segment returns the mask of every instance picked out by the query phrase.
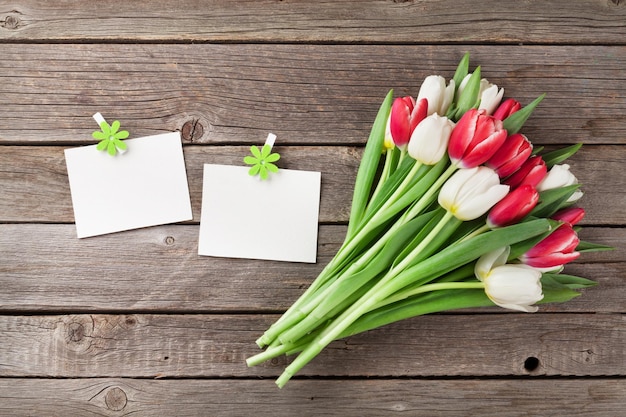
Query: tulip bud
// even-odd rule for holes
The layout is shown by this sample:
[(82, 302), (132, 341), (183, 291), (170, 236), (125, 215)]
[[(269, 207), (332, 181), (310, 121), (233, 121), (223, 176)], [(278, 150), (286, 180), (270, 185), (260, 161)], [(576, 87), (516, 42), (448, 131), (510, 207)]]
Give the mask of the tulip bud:
[(540, 270), (546, 271), (560, 268), (565, 264), (578, 258), (581, 254), (575, 250), (580, 241), (576, 233), (570, 224), (564, 223), (555, 230), (549, 235), (519, 258), (525, 264)]
[(493, 114), (493, 117), (499, 120), (503, 121), (511, 115), (521, 109), (521, 103), (516, 100), (512, 98), (509, 98), (500, 104), (500, 105)]
[(435, 113), (442, 115), (446, 114), (454, 96), (455, 86), (454, 80), (450, 81), (447, 87), (446, 87), (444, 78), (437, 75), (432, 75), (425, 78), (418, 93), (417, 100), (424, 98), (428, 100), (428, 115)]
[(552, 216), (552, 219), (564, 222), (569, 224), (572, 226), (576, 225), (583, 218), (585, 214), (585, 210), (583, 208), (575, 207), (568, 207), (570, 208), (563, 209), (559, 211)]
[(510, 192), (491, 209), (488, 216), (487, 225), (491, 228), (506, 226), (517, 223), (531, 212), (536, 205), (539, 199), (539, 194), (533, 186), (529, 185), (523, 185)]
[[(480, 82), (478, 97), (480, 100), (479, 109), (484, 109), (488, 115), (493, 113), (500, 103), (504, 93), (504, 88), (499, 89), (497, 85), (490, 83), (487, 79), (483, 78)], [(467, 74), (464, 78), (457, 91), (457, 100), (459, 99), (472, 74)]]
[(496, 152), (485, 164), (487, 166), (495, 170), (501, 178), (505, 178), (509, 176), (519, 169), (524, 162), (529, 158), (532, 152), (532, 145), (530, 142), (524, 135), (518, 133), (508, 137), (500, 148)]
[(461, 118), (455, 127), (451, 135), (448, 148), (448, 152), (452, 163), (462, 168), (472, 168), (484, 163), (492, 157), (504, 142), (507, 136), (507, 132), (502, 128), (502, 122), (486, 114), (484, 110), (469, 109)]
[(443, 186), (439, 194), (438, 199), (439, 204), (458, 219), (464, 221), (476, 219), (485, 213), (508, 193), (509, 187), (505, 185), (501, 185), (497, 174), (492, 169), (482, 166), (469, 169), (461, 169), (449, 178)]
[(414, 130), (408, 145), (408, 152), (411, 157), (424, 164), (429, 165), (434, 165), (440, 161), (445, 154), (454, 124), (451, 120), (444, 116), (439, 116), (436, 112), (420, 122)]
[(535, 312), (538, 308), (531, 305), (543, 299), (541, 283), (541, 272), (521, 264), (506, 264), (510, 251), (510, 247), (505, 247), (487, 253), (480, 257), (475, 264), (474, 272), (477, 279), (484, 283), (486, 295), (497, 305), (504, 308), (527, 312)]
[(547, 172), (546, 164), (540, 156), (532, 156), (524, 162), (520, 168), (509, 177), (502, 182), (514, 188), (516, 188), (526, 184), (535, 187), (543, 180)]
[(392, 105), (388, 121), (389, 133), (395, 145), (401, 148), (405, 147), (409, 139), (411, 134), (417, 123), (413, 124), (412, 115), (415, 108), (415, 100), (409, 96), (400, 98), (396, 98)]
[[(550, 170), (545, 177), (537, 186), (537, 191), (544, 191), (576, 184), (578, 184), (578, 179), (569, 171), (570, 167), (567, 163), (562, 165), (554, 165)], [(581, 190), (576, 190), (566, 202), (574, 202), (580, 199), (583, 194)]]

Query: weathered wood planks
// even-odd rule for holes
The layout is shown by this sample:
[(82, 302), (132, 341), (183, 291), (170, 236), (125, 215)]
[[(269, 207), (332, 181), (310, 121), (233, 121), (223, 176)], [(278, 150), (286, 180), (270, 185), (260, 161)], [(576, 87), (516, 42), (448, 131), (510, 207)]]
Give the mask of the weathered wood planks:
[(136, 416), (173, 415), (182, 417), (204, 415), (225, 417), (256, 416), (292, 417), (296, 415), (335, 416), (382, 416), (426, 415), (430, 417), (482, 417), (496, 413), (502, 417), (515, 417), (530, 415), (615, 417), (621, 415), (626, 406), (626, 384), (623, 379), (607, 378), (592, 378), (573, 381), (565, 379), (481, 379), (415, 380), (409, 379), (319, 380), (294, 380), (277, 395), (274, 383), (269, 380), (149, 380), (112, 378), (39, 380), (3, 378), (0, 382), (0, 414), (16, 416), (21, 415), (55, 416), (60, 415), (101, 416), (131, 415)]
[[(0, 221), (11, 222), (73, 222), (74, 218), (63, 150), (68, 147), (34, 146), (3, 146), (0, 155)], [(595, 225), (621, 225), (626, 223), (626, 194), (614, 191), (626, 188), (626, 177), (614, 173), (622, 171), (626, 160), (626, 147), (612, 145), (586, 146), (568, 161), (581, 183), (585, 194), (581, 203), (588, 213), (583, 223)], [(344, 222), (348, 221), (354, 183), (362, 149), (354, 147), (285, 146), (277, 145), (277, 151), (283, 155), (279, 165), (283, 168), (322, 171), (322, 191), (320, 207), (320, 222)], [(184, 150), (194, 221), (200, 220), (203, 164), (208, 163), (243, 165), (243, 157), (249, 153), (248, 147), (222, 146), (187, 146)]]
[(95, 8), (84, 2), (49, 1), (44, 3), (28, 0), (0, 8), (0, 39), (23, 41), (82, 41), (86, 40), (191, 42), (196, 41), (267, 42), (383, 42), (406, 43), (495, 43), (589, 43), (604, 44), (623, 43), (626, 30), (623, 23), (626, 18), (626, 8), (620, 0), (584, 1), (521, 2), (512, 0), (478, 3), (468, 0), (451, 3), (441, 0), (424, 2), (388, 0), (346, 1), (231, 1), (219, 0), (198, 2), (189, 0), (175, 1), (153, 0), (139, 3), (119, 1), (100, 2)]
[[(374, 376), (408, 377), (447, 376), (622, 376), (626, 375), (626, 323), (621, 314), (453, 314), (431, 315), (410, 319), (334, 342), (300, 372), (301, 376), (369, 377)], [(0, 316), (3, 343), (0, 347), (0, 377), (139, 377), (152, 378), (181, 377), (277, 377), (289, 360), (283, 356), (259, 366), (248, 368), (244, 362), (247, 357), (260, 352), (254, 341), (276, 317), (263, 315), (167, 315), (133, 314), (122, 315), (84, 314), (56, 316)]]
[[(80, 240), (76, 239), (74, 225), (20, 224), (0, 224), (0, 252), (4, 261), (0, 265), (0, 311), (188, 311), (274, 311), (286, 309), (308, 286), (337, 250), (345, 234), (344, 226), (324, 226), (320, 228), (317, 264), (304, 264), (206, 257), (197, 256), (198, 226), (162, 226)], [(600, 285), (585, 291), (583, 296), (565, 304), (545, 306), (544, 311), (599, 312), (626, 312), (626, 303), (621, 295), (626, 268), (624, 253), (625, 231), (621, 228), (591, 228), (585, 228), (583, 238), (617, 246), (617, 251), (583, 255), (580, 263), (568, 265), (568, 271), (598, 281)]]
[(96, 125), (90, 116), (99, 110), (107, 119), (119, 119), (134, 137), (177, 130), (182, 131), (185, 143), (206, 144), (261, 143), (269, 131), (276, 133), (281, 144), (363, 145), (379, 105), (389, 88), (394, 88), (397, 95), (416, 95), (424, 77), (433, 73), (451, 77), (459, 60), (467, 50), (472, 53), (472, 67), (482, 64), (483, 76), (507, 88), (505, 93), (527, 104), (542, 93), (548, 95), (524, 127), (524, 132), (537, 144), (560, 144), (582, 142), (589, 144), (624, 144), (624, 116), (626, 109), (626, 46), (494, 46), (478, 45), (440, 46), (418, 45), (264, 45), (230, 44), (219, 45), (103, 44), (55, 45), (53, 54), (48, 44), (4, 44), (0, 64), (0, 84), (3, 104), (0, 108), (0, 144), (76, 144), (93, 143), (90, 135)]

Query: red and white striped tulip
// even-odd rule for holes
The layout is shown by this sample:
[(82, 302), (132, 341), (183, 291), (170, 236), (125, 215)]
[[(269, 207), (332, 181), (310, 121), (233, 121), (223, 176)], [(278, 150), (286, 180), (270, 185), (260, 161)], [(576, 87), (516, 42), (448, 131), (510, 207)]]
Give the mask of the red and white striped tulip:
[(504, 120), (514, 113), (521, 109), (521, 103), (516, 100), (512, 98), (509, 98), (501, 103), (498, 107), (493, 114), (493, 117), (499, 120)]
[(576, 233), (570, 224), (564, 223), (549, 235), (519, 258), (525, 264), (543, 271), (558, 269), (565, 264), (578, 258), (581, 254), (575, 250), (580, 241)]
[(485, 110), (471, 109), (464, 114), (456, 125), (451, 135), (448, 147), (448, 152), (452, 163), (461, 168), (472, 168), (482, 164), (488, 160), (495, 154), (505, 141), (507, 137), (507, 133), (502, 125), (502, 121), (496, 119), (486, 114)]
[(487, 219), (487, 225), (491, 228), (502, 227), (517, 223), (528, 215), (532, 211), (539, 201), (539, 194), (533, 186), (529, 185), (522, 185), (509, 193), (490, 210)]
[(519, 169), (502, 182), (514, 188), (524, 185), (531, 185), (535, 187), (544, 179), (547, 173), (547, 168), (545, 163), (541, 157), (535, 155), (526, 160)]
[(505, 178), (511, 175), (518, 170), (531, 155), (532, 151), (532, 145), (525, 135), (518, 133), (508, 136), (503, 145), (497, 151), (485, 164), (487, 166), (495, 170), (501, 178)]

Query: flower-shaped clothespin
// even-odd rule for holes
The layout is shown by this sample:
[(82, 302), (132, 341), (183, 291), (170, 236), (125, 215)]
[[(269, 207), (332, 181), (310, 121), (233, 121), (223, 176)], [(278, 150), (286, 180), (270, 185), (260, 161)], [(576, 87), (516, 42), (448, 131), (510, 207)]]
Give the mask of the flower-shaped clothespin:
[(259, 175), (262, 180), (268, 179), (269, 172), (276, 173), (279, 169), (273, 162), (280, 160), (280, 155), (277, 153), (271, 153), (272, 148), (277, 135), (270, 133), (266, 141), (261, 150), (256, 146), (252, 145), (250, 149), (253, 156), (248, 155), (244, 158), (244, 162), (249, 165), (252, 165), (249, 171), (249, 175), (254, 176)]
[(125, 130), (119, 131), (120, 123), (117, 119), (110, 126), (99, 112), (92, 116), (101, 128), (101, 131), (93, 131), (92, 137), (101, 141), (97, 145), (97, 150), (101, 151), (106, 149), (111, 156), (115, 156), (118, 151), (121, 153), (126, 152), (127, 146), (122, 140), (128, 138), (129, 132)]

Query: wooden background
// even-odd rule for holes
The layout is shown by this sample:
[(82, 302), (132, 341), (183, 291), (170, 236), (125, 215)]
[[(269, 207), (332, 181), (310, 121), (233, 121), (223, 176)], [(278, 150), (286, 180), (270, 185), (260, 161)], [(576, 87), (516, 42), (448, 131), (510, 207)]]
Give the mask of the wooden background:
[[(617, 416), (626, 414), (626, 209), (626, 133), (626, 1), (610, 0), (393, 1), (96, 1), (0, 1), (0, 415), (207, 416)], [(353, 182), (364, 142), (381, 100), (391, 87), (399, 95), (415, 95), (424, 76), (435, 73), (451, 77), (457, 62), (466, 50), (488, 79), (505, 87), (505, 94), (526, 103), (545, 91), (547, 97), (523, 129), (535, 144), (550, 146), (583, 142), (585, 146), (570, 162), (586, 193), (581, 203), (587, 210), (582, 238), (616, 246), (616, 251), (585, 255), (566, 270), (600, 282), (569, 304), (544, 306), (537, 314), (512, 314), (494, 308), (419, 317), (334, 343), (281, 391), (272, 382), (287, 362), (282, 358), (260, 367), (247, 368), (243, 360), (258, 351), (253, 340), (302, 292), (337, 249), (345, 232)], [(322, 171), (318, 263), (313, 265), (200, 257), (196, 254), (203, 163), (240, 164), (249, 144), (261, 144), (270, 130), (277, 134), (282, 167)], [(135, 137), (178, 130), (182, 132), (194, 221), (80, 240), (76, 238), (63, 149), (93, 143), (94, 112), (119, 121)]]

